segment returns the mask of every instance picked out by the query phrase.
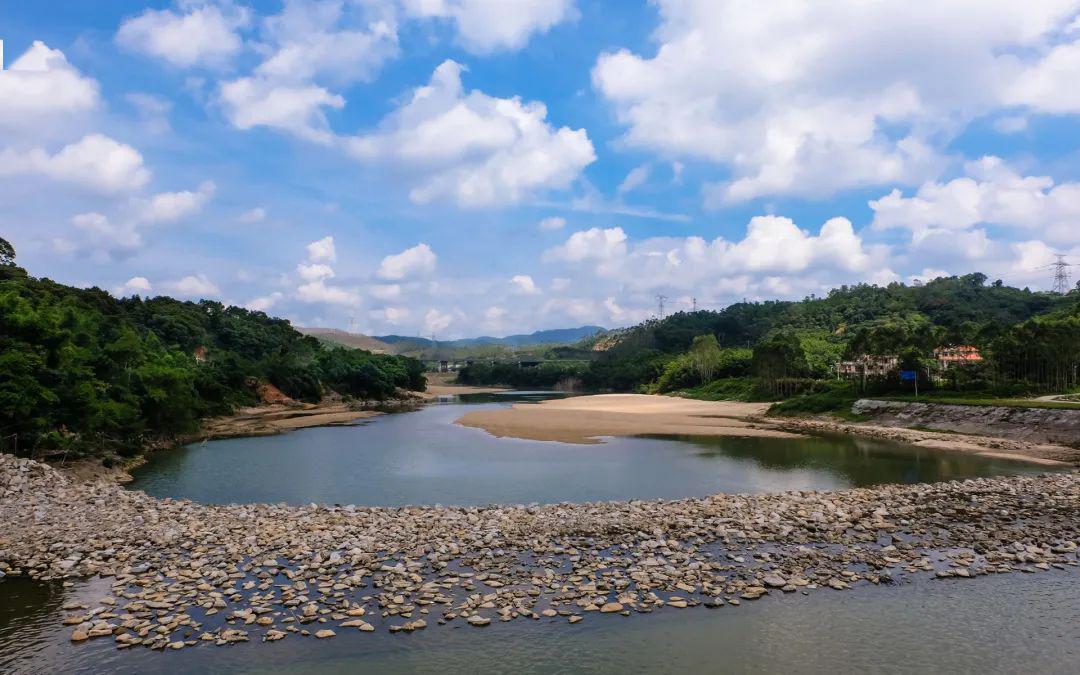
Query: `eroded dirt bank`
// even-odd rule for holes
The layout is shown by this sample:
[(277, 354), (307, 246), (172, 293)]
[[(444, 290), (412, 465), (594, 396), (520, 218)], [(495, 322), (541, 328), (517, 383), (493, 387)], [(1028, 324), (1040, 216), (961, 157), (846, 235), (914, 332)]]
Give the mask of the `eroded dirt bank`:
[(324, 403), (291, 406), (271, 405), (243, 408), (233, 415), (209, 419), (204, 422), (198, 436), (203, 439), (228, 438), (232, 437), (270, 435), (308, 427), (344, 425), (382, 414), (378, 411), (360, 408), (354, 405), (343, 403)]
[(521, 506), (373, 508), (255, 504), (210, 506), (179, 500), (160, 500), (104, 482), (82, 483), (44, 464), (0, 455), (0, 573), (46, 579), (99, 576), (112, 577), (111, 594), (94, 603), (65, 605), (72, 640), (108, 639), (121, 648), (183, 649), (205, 644), (333, 637), (343, 631), (417, 631), (433, 624), (464, 623), (477, 627), (498, 621), (563, 617), (569, 624), (585, 620), (593, 612), (630, 614), (680, 610), (697, 605), (732, 607), (765, 595), (847, 589), (857, 584), (897, 582), (912, 574), (951, 580), (1018, 571), (1029, 572), (1076, 567), (1080, 524), (1080, 473), (1065, 473), (920, 485), (896, 485), (832, 492), (796, 492), (747, 496), (720, 494), (700, 499)]

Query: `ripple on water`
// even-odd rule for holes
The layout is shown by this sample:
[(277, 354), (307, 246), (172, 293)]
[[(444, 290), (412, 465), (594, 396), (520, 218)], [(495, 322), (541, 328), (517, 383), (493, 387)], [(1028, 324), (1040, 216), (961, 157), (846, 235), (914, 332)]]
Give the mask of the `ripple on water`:
[[(279, 436), (222, 440), (154, 454), (129, 486), (159, 497), (187, 498), (206, 503), (279, 502), (397, 506), (419, 504), (482, 505), (492, 503), (548, 503), (702, 496), (719, 492), (743, 493), (833, 489), (885, 483), (929, 482), (970, 477), (1045, 471), (1043, 467), (968, 454), (943, 452), (881, 440), (845, 436), (801, 439), (660, 437), (614, 438), (595, 446), (494, 437), (481, 430), (457, 426), (453, 421), (475, 405), (445, 404), (372, 419), (361, 426), (305, 429)], [(483, 403), (479, 407), (496, 407), (509, 404)]]
[(172, 673), (177, 672), (250, 673), (465, 673), (488, 672), (542, 673), (709, 672), (904, 672), (1067, 673), (1080, 661), (1080, 570), (1031, 574), (1007, 574), (964, 581), (923, 579), (898, 587), (860, 587), (851, 591), (788, 595), (721, 609), (662, 610), (646, 616), (591, 615), (580, 624), (517, 621), (478, 629), (453, 624), (412, 635), (348, 632), (326, 641), (291, 637), (274, 645), (246, 644), (224, 648), (205, 645), (175, 653), (157, 653), (142, 649), (118, 652), (107, 639), (71, 646), (67, 630), (58, 629), (64, 599), (101, 597), (108, 584), (79, 583), (71, 590), (14, 579), (0, 583), (0, 672)]

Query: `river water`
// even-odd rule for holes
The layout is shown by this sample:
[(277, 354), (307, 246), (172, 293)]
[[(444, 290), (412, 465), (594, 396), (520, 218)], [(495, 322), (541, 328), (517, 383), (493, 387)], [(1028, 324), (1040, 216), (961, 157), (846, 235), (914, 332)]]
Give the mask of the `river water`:
[[(999, 575), (963, 581), (908, 576), (899, 586), (860, 585), (848, 592), (822, 590), (807, 595), (778, 593), (738, 607), (663, 609), (647, 616), (590, 615), (572, 627), (563, 618), (498, 623), (479, 630), (457, 621), (413, 634), (342, 632), (332, 640), (288, 638), (278, 643), (196, 648), (162, 654), (140, 648), (119, 652), (107, 638), (73, 646), (69, 628), (60, 625), (63, 603), (77, 599), (90, 605), (109, 593), (109, 580), (80, 581), (67, 586), (11, 578), (0, 581), (0, 673), (390, 673), (873, 672), (1072, 673), (1080, 661), (1080, 570), (1054, 570), (1045, 573)], [(496, 438), (452, 423), (471, 406), (498, 406), (538, 396), (469, 397), (409, 413), (379, 417), (358, 426), (309, 429), (275, 437), (223, 440), (155, 454), (130, 486), (158, 496), (183, 497), (211, 503), (261, 501), (348, 503), (371, 505), (520, 503), (699, 496), (711, 493), (840, 488), (888, 482), (932, 481), (1039, 470), (1027, 465), (966, 455), (925, 451), (892, 443), (851, 438), (769, 439), (616, 438), (595, 446)]]
[(279, 674), (398, 673), (886, 673), (1075, 673), (1080, 659), (1080, 571), (1053, 571), (1036, 574), (1010, 574), (966, 580), (921, 579), (898, 587), (861, 586), (849, 591), (820, 590), (807, 596), (778, 593), (738, 607), (670, 609), (629, 617), (593, 613), (573, 627), (560, 620), (497, 622), (481, 630), (455, 622), (412, 634), (342, 632), (331, 640), (291, 638), (268, 644), (250, 643), (227, 647), (205, 645), (176, 652), (153, 652), (140, 648), (119, 652), (107, 638), (76, 646), (69, 642), (70, 629), (59, 625), (61, 603), (72, 598), (96, 599), (109, 591), (107, 583), (80, 583), (70, 589), (18, 580), (0, 583), (0, 673), (275, 673)]
[(515, 401), (535, 401), (551, 395), (514, 393), (509, 395), (464, 397), (411, 412), (376, 417), (354, 426), (304, 429), (278, 436), (220, 440), (154, 453), (147, 464), (135, 471), (131, 487), (159, 497), (186, 498), (205, 503), (283, 502), (394, 506), (428, 504), (458, 505), (699, 497), (718, 492), (740, 493), (835, 489), (885, 483), (933, 482), (961, 478), (1040, 471), (1040, 467), (1018, 462), (916, 448), (894, 442), (845, 436), (794, 440), (770, 438), (617, 437), (600, 444), (588, 445), (494, 437), (486, 432), (452, 423), (467, 411), (508, 405)]

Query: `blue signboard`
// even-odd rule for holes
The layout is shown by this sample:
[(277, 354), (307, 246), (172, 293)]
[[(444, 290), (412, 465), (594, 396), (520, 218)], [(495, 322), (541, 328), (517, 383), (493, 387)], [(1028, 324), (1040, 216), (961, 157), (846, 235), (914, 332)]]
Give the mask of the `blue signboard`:
[(917, 371), (911, 370), (900, 370), (900, 377), (901, 381), (917, 381)]

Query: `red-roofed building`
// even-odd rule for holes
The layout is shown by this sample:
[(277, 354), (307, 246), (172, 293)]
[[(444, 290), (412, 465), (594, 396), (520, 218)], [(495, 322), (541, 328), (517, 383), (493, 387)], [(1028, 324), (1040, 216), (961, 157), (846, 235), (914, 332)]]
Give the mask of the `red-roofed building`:
[(934, 353), (940, 369), (945, 370), (952, 366), (968, 363), (982, 362), (983, 358), (978, 348), (974, 346), (966, 345), (961, 346), (950, 346), (937, 348)]

